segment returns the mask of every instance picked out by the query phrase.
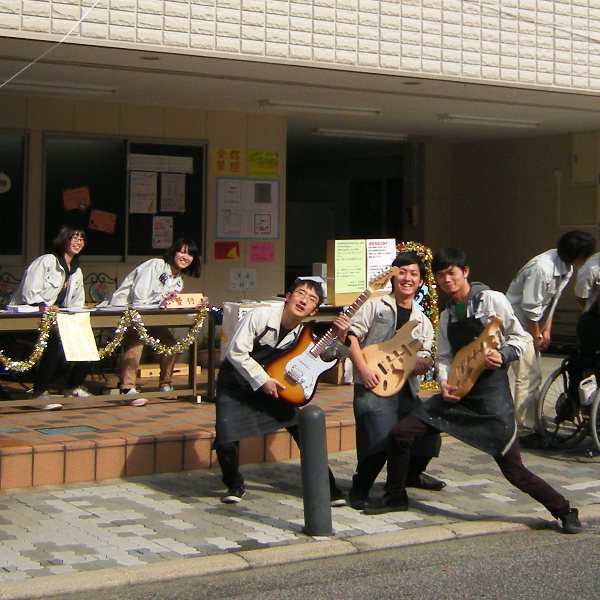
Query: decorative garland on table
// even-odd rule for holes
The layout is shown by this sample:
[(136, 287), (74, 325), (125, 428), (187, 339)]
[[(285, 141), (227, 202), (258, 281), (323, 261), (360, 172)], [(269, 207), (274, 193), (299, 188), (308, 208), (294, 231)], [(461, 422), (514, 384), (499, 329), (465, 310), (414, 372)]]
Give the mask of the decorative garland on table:
[[(125, 310), (114, 332), (114, 338), (102, 348), (98, 348), (98, 353), (101, 359), (113, 354), (122, 343), (126, 331), (130, 328), (135, 330), (143, 343), (149, 346), (158, 353), (170, 356), (181, 353), (193, 343), (202, 327), (208, 311), (206, 307), (202, 307), (198, 311), (191, 328), (182, 340), (171, 346), (162, 343), (157, 339), (150, 336), (140, 314), (136, 310), (129, 308)], [(30, 370), (40, 359), (47, 346), (47, 342), (51, 327), (56, 325), (57, 309), (50, 309), (42, 314), (39, 329), (39, 337), (30, 356), (26, 360), (18, 361), (4, 355), (0, 349), (0, 364), (5, 370), (20, 373)]]
[[(396, 247), (397, 253), (409, 251), (415, 252), (424, 262), (426, 269), (426, 279), (415, 300), (427, 317), (431, 320), (434, 331), (434, 339), (432, 345), (432, 356), (435, 357), (437, 348), (437, 341), (436, 337), (439, 323), (439, 316), (437, 288), (431, 267), (432, 259), (432, 251), (426, 246), (416, 242), (409, 241), (407, 242), (399, 242)], [(431, 370), (425, 375), (425, 379), (421, 383), (421, 389), (438, 391), (438, 386), (434, 377), (434, 367), (432, 366)]]

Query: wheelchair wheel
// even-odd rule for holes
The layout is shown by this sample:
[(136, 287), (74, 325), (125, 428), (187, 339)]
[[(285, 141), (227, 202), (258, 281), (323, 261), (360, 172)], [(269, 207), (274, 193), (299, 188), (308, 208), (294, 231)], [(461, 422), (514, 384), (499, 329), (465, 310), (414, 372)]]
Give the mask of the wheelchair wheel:
[(583, 419), (580, 411), (579, 404), (571, 399), (568, 393), (569, 375), (564, 362), (548, 378), (542, 387), (537, 407), (537, 421), (538, 431), (548, 445), (553, 448), (568, 448), (576, 446), (587, 434), (588, 426), (587, 421)]
[(595, 398), (591, 406), (590, 411), (590, 421), (589, 425), (591, 437), (592, 437), (597, 448), (600, 452), (600, 412), (599, 408), (600, 402), (600, 389), (596, 394)]

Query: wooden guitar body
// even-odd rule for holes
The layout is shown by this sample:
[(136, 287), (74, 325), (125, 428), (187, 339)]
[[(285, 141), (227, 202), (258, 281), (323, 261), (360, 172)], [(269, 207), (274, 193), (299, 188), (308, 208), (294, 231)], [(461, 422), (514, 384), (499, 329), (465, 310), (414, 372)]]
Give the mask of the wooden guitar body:
[(379, 376), (379, 383), (371, 391), (380, 397), (388, 397), (398, 392), (405, 383), (408, 376), (412, 371), (418, 358), (417, 354), (423, 347), (420, 341), (413, 338), (412, 333), (419, 321), (409, 321), (399, 329), (393, 337), (387, 341), (365, 347), (362, 351), (365, 360), (370, 368), (377, 372)]
[(297, 406), (303, 406), (311, 400), (315, 393), (319, 376), (336, 365), (337, 358), (327, 362), (311, 352), (315, 346), (312, 324), (307, 324), (303, 329), (295, 345), (288, 351), (269, 363), (266, 370), (270, 377), (276, 379), (285, 385), (285, 389), (279, 391), (279, 397), (288, 403)]
[(467, 394), (472, 388), (478, 378), (485, 369), (485, 357), (487, 349), (496, 349), (498, 345), (498, 339), (495, 334), (503, 323), (499, 317), (493, 317), (476, 339), (459, 350), (456, 354), (452, 363), (450, 374), (448, 378), (448, 384), (457, 388), (452, 394), (461, 398)]

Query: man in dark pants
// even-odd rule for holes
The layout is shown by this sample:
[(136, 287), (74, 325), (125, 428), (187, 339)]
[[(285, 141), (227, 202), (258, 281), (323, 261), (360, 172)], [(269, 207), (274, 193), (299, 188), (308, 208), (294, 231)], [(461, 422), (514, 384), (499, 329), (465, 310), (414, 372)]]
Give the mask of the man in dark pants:
[[(284, 384), (266, 373), (264, 366), (292, 347), (300, 335), (304, 319), (315, 314), (324, 297), (321, 285), (309, 279), (297, 279), (282, 304), (271, 306), (260, 306), (247, 313), (240, 322), (227, 348), (224, 360), (219, 370), (217, 382), (216, 413), (216, 439), (214, 445), (227, 491), (220, 500), (225, 503), (239, 503), (245, 493), (244, 480), (239, 469), (239, 440), (286, 428), (298, 444), (298, 408), (279, 399), (279, 392), (285, 388)], [(330, 490), (332, 506), (344, 506), (346, 502), (330, 470)], [(341, 314), (333, 322), (338, 329), (340, 340), (344, 340), (351, 320)]]
[[(388, 437), (388, 469), (385, 494), (365, 507), (366, 514), (376, 514), (407, 509), (406, 479), (413, 443), (433, 431), (444, 431), (466, 443), (491, 455), (509, 482), (545, 506), (555, 518), (560, 519), (564, 533), (578, 533), (581, 529), (577, 508), (570, 508), (569, 501), (543, 480), (528, 470), (522, 463), (514, 413), (514, 407), (506, 370), (507, 364), (521, 356), (527, 343), (527, 337), (505, 296), (480, 283), (468, 282), (469, 270), (464, 252), (455, 248), (444, 248), (434, 255), (432, 265), (437, 284), (450, 298), (449, 304), (440, 317), (437, 360), (438, 377), (441, 393), (434, 396), (398, 423)], [(498, 349), (488, 348), (483, 355), (483, 370), (471, 389), (462, 398), (455, 395), (457, 388), (447, 383), (454, 357), (460, 349), (476, 339), (492, 317), (500, 318), (502, 335)]]
[[(426, 268), (421, 258), (412, 250), (398, 253), (391, 267), (398, 267), (398, 274), (392, 277), (392, 294), (369, 299), (354, 316), (347, 337), (350, 349), (350, 357), (354, 366), (354, 391), (353, 404), (356, 427), (357, 466), (353, 477), (349, 500), (352, 508), (362, 511), (368, 500), (369, 492), (386, 461), (385, 445), (388, 434), (397, 421), (411, 412), (420, 402), (418, 395), (419, 387), (418, 375), (426, 373), (433, 363), (431, 353), (434, 336), (433, 327), (429, 319), (415, 302), (415, 297), (426, 279)], [(368, 366), (361, 348), (389, 341), (409, 320), (416, 323), (411, 335), (423, 344), (412, 372), (408, 374), (405, 384), (392, 396), (380, 397), (371, 391), (381, 383), (381, 373)], [(446, 484), (424, 472), (432, 457), (438, 455), (441, 442), (439, 434), (434, 434), (418, 444), (412, 455), (407, 482), (408, 486), (440, 491)]]

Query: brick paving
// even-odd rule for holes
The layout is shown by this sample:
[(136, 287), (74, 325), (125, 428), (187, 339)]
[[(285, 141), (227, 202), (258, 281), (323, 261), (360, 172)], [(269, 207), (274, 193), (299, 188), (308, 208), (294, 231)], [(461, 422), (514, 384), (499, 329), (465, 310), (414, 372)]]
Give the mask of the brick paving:
[[(239, 505), (223, 505), (218, 499), (223, 490), (218, 468), (130, 477), (100, 481), (6, 490), (0, 492), (0, 583), (34, 582), (48, 576), (82, 574), (115, 567), (138, 567), (162, 564), (178, 559), (221, 556), (256, 549), (294, 547), (322, 542), (324, 538), (305, 535), (300, 467), (298, 459), (242, 466), (247, 484), (247, 494)], [(433, 461), (428, 472), (445, 480), (448, 485), (440, 493), (409, 489), (410, 511), (369, 517), (348, 507), (332, 509), (334, 540), (358, 540), (359, 536), (382, 534), (398, 535), (398, 541), (437, 525), (494, 522), (539, 526), (542, 519), (555, 523), (545, 509), (504, 481), (491, 458), (453, 439), (445, 437), (440, 458)], [(7, 411), (0, 417), (1, 439), (10, 441), (12, 436), (39, 435), (40, 425), (91, 424), (101, 432), (103, 428), (139, 427), (140, 435), (159, 420), (180, 427), (214, 427), (214, 405), (203, 404), (156, 402), (142, 409), (127, 407), (67, 410), (59, 413)], [(580, 448), (569, 451), (523, 451), (525, 464), (546, 479), (586, 513), (600, 506), (600, 458), (585, 455), (592, 440), (585, 440)], [(330, 421), (351, 419), (351, 386), (321, 386), (314, 402), (321, 405)], [(348, 491), (355, 462), (354, 450), (330, 453), (330, 464), (343, 490)], [(375, 485), (374, 493), (381, 493), (382, 478)], [(82, 431), (71, 434), (81, 443)]]

